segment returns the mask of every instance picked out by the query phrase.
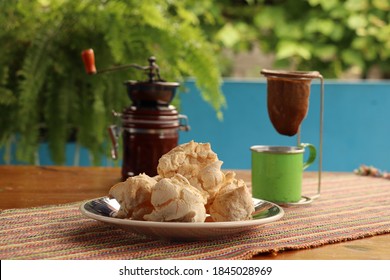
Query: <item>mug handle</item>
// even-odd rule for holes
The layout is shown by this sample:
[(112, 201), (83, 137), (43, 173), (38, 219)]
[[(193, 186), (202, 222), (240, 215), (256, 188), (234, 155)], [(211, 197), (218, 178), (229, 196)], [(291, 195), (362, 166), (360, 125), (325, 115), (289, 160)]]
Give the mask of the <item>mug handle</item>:
[(314, 145), (307, 143), (301, 143), (300, 147), (304, 148), (308, 147), (309, 149), (309, 156), (306, 162), (304, 162), (303, 166), (303, 170), (305, 170), (307, 168), (315, 161), (317, 152), (316, 153), (316, 149)]

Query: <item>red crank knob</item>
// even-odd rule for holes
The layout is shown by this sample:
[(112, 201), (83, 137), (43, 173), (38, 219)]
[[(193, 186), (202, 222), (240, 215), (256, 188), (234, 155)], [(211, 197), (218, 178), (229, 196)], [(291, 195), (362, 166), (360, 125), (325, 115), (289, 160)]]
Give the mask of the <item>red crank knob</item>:
[(81, 55), (87, 74), (96, 74), (97, 72), (95, 65), (95, 60), (94, 53), (93, 49), (89, 49), (82, 51)]

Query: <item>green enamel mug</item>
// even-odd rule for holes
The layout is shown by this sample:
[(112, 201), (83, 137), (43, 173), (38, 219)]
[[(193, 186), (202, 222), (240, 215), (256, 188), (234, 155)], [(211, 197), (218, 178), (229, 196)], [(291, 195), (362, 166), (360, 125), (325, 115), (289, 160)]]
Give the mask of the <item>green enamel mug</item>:
[[(303, 171), (315, 161), (316, 157), (316, 148), (311, 144), (304, 143), (299, 146), (251, 146), (252, 166), (252, 193), (253, 197), (277, 203), (295, 203), (301, 200), (302, 184)], [(309, 152), (308, 159), (304, 161), (305, 148), (308, 148)]]

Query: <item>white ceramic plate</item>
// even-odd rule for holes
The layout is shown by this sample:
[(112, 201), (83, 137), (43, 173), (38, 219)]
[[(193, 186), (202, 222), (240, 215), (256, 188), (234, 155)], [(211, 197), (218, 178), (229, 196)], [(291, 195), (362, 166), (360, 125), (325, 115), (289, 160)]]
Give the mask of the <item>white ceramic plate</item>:
[(280, 219), (284, 214), (283, 208), (273, 203), (266, 201), (257, 199), (253, 199), (255, 207), (255, 211), (252, 220), (243, 221), (221, 222), (188, 223), (178, 222), (162, 222), (144, 221), (125, 219), (120, 219), (112, 216), (119, 210), (119, 204), (115, 199), (111, 199), (107, 197), (103, 197), (90, 200), (83, 203), (80, 207), (80, 211), (87, 217), (113, 225), (117, 226), (125, 230), (148, 236), (156, 237), (174, 240), (190, 240), (213, 239), (223, 236), (236, 234), (250, 230), (257, 226), (273, 222)]

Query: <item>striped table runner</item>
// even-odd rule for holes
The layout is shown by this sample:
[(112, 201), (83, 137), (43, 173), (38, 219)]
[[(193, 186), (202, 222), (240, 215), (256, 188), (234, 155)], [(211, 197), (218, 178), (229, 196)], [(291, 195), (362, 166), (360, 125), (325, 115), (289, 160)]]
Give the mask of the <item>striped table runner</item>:
[[(249, 232), (212, 241), (176, 242), (157, 240), (131, 233), (122, 230), (82, 216), (78, 210), (80, 203), (24, 209), (14, 209), (2, 211), (0, 215), (0, 259), (7, 259), (172, 259), (248, 259), (259, 253), (308, 248), (381, 234), (390, 233), (390, 180), (346, 174), (330, 173), (323, 177), (321, 197), (310, 205), (285, 208), (285, 215), (281, 220), (261, 226)], [(304, 189), (308, 192), (316, 188), (317, 179), (309, 178), (304, 180)]]

